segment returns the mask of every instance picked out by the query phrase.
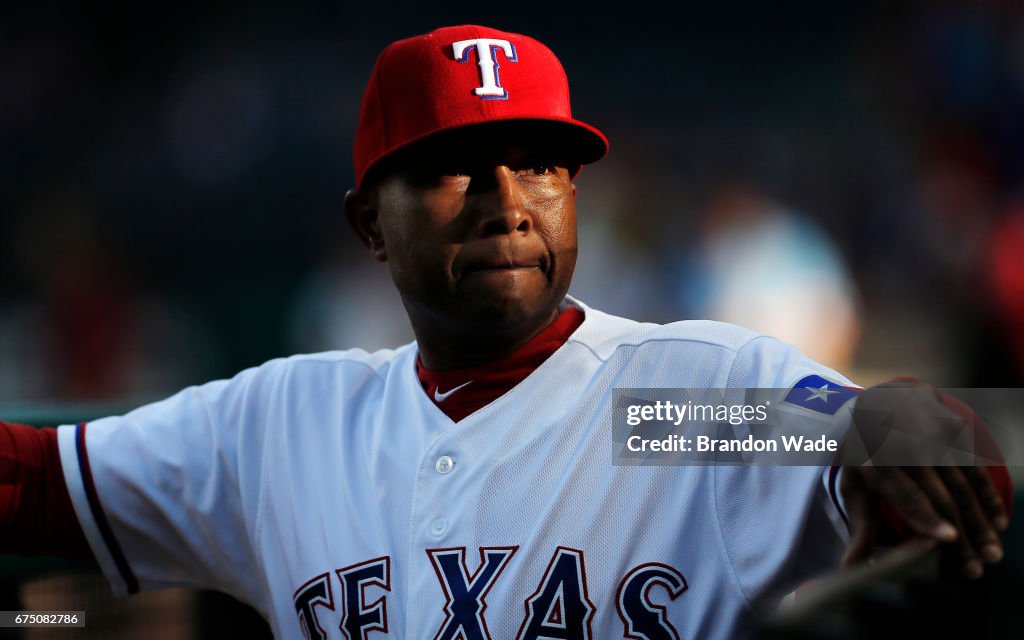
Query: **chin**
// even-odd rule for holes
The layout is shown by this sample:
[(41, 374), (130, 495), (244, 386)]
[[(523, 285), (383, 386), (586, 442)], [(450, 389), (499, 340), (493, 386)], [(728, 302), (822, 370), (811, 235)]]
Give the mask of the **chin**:
[(513, 329), (534, 323), (541, 323), (552, 314), (561, 300), (555, 299), (506, 295), (502, 296), (475, 297), (468, 300), (461, 306), (459, 315), (475, 324), (484, 325), (492, 330)]

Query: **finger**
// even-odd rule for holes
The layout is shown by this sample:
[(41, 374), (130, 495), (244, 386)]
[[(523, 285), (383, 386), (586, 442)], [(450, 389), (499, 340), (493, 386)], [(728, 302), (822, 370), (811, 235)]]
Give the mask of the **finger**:
[(907, 467), (908, 474), (927, 496), (936, 512), (946, 521), (956, 525), (959, 519), (960, 509), (954, 497), (946, 486), (945, 481), (934, 467)]
[[(944, 517), (955, 524), (959, 533), (951, 551), (956, 563), (965, 577), (972, 579), (980, 577), (983, 572), (983, 567), (978, 550), (974, 545), (972, 535), (974, 529), (965, 525), (965, 518), (961, 511), (962, 505), (947, 486), (944, 476), (935, 467), (918, 467), (912, 469), (911, 474), (920, 487), (929, 497), (935, 509)], [(963, 485), (967, 484), (966, 479), (962, 478)], [(959, 500), (967, 499), (962, 497)]]
[[(863, 490), (863, 480), (859, 478), (854, 469), (848, 468), (844, 470), (843, 484), (844, 504), (851, 528), (851, 536), (847, 550), (841, 562), (845, 568), (865, 560), (869, 557), (875, 546), (878, 532), (878, 524), (881, 520), (877, 500), (871, 497), (869, 493)], [(850, 490), (855, 487), (862, 490)]]
[(868, 559), (875, 547), (877, 535), (877, 527), (871, 519), (865, 519), (860, 526), (854, 529), (847, 550), (842, 559), (842, 566), (849, 567), (864, 561)]
[(1008, 520), (1004, 504), (986, 467), (969, 466), (960, 468), (973, 486), (978, 500), (994, 526), (999, 531), (1005, 531), (1008, 525)]
[(892, 467), (885, 471), (884, 478), (879, 478), (875, 483), (878, 491), (915, 531), (943, 542), (953, 542), (957, 537), (957, 530), (955, 526), (936, 511), (929, 496), (910, 476), (904, 468)]
[(987, 515), (982, 508), (975, 493), (974, 487), (960, 467), (938, 467), (939, 474), (958, 505), (963, 532), (977, 554), (989, 564), (993, 564), (1002, 559), (1003, 549), (997, 533)]

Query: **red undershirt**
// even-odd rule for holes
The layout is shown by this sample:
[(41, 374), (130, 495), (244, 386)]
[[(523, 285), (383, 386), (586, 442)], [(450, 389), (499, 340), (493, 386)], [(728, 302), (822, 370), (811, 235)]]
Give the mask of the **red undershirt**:
[(516, 386), (557, 350), (584, 321), (584, 312), (576, 307), (567, 307), (550, 325), (513, 352), (502, 358), (476, 367), (456, 370), (433, 371), (424, 367), (418, 356), (416, 364), (417, 375), (424, 390), (428, 396), (448, 417), (457, 422), (493, 401)]

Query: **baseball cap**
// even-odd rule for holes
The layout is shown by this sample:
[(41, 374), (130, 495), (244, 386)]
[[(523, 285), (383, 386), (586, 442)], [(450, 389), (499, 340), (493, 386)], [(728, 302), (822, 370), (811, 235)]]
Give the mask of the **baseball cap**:
[(608, 148), (607, 138), (597, 129), (572, 117), (567, 76), (561, 64), (551, 50), (534, 38), (476, 25), (464, 25), (436, 29), (429, 33), (397, 41), (385, 48), (377, 60), (363, 97), (354, 146), (354, 162), (357, 186), (361, 187), (368, 173), (385, 159), (412, 144), (443, 132), (497, 122), (542, 122), (580, 165), (593, 162), (604, 156)]

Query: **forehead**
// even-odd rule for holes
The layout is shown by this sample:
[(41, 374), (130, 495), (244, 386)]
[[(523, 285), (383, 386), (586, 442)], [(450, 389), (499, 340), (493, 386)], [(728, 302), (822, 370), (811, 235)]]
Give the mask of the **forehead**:
[(456, 165), (486, 164), (498, 162), (514, 163), (543, 162), (568, 167), (579, 165), (579, 154), (571, 131), (554, 123), (538, 121), (512, 121), (465, 127), (437, 133), (397, 151), (380, 163), (372, 172), (372, 181), (377, 182), (385, 176), (403, 173), (446, 169)]

